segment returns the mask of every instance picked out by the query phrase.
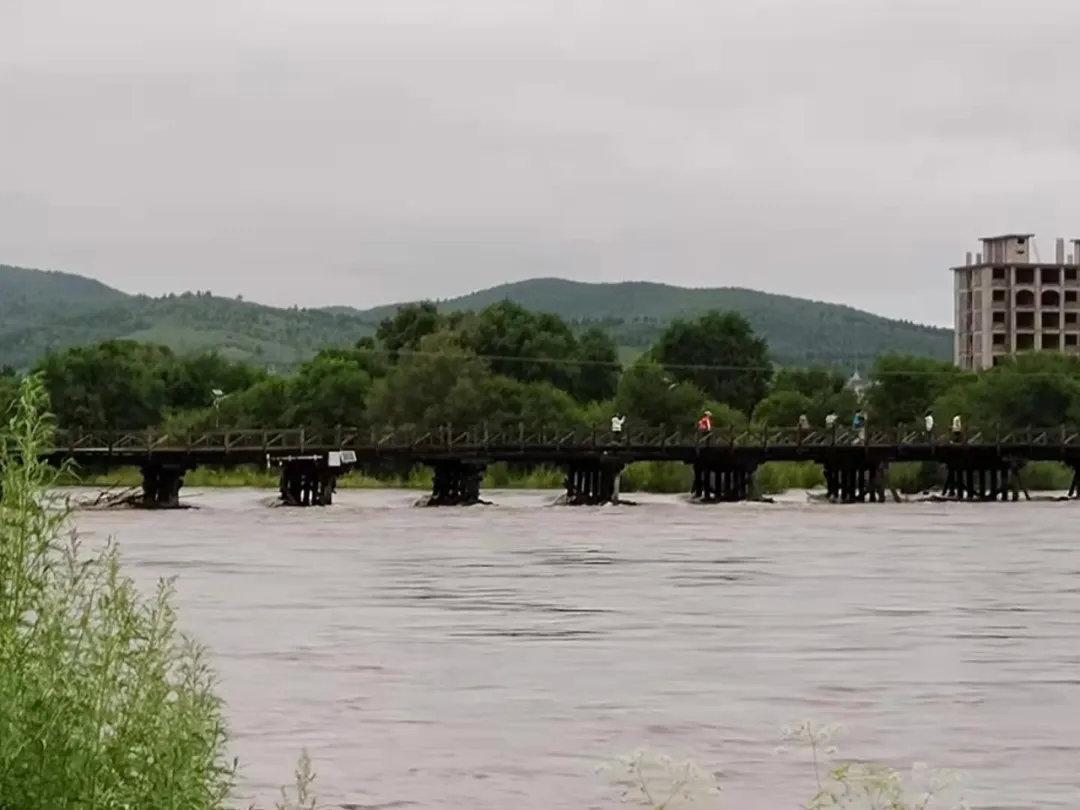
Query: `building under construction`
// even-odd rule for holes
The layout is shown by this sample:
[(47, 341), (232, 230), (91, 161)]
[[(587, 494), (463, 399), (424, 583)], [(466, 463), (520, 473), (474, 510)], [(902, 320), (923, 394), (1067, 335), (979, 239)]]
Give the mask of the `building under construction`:
[(969, 252), (964, 265), (953, 268), (955, 289), (955, 363), (963, 369), (976, 370), (990, 367), (1008, 355), (1023, 351), (1046, 350), (1080, 353), (1080, 239), (1071, 240), (1068, 252), (1065, 239), (1057, 239), (1052, 261), (1040, 259), (1033, 234), (1007, 234), (982, 238), (982, 250), (974, 255)]

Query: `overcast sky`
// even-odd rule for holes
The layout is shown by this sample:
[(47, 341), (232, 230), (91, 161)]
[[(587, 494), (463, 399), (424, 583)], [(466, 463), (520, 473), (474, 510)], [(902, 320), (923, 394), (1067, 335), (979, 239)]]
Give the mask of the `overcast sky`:
[(1052, 257), (1054, 236), (1080, 237), (1080, 3), (1070, 0), (419, 0), (0, 0), (0, 263), (76, 271), (134, 293), (203, 289), (278, 304), (363, 306), (419, 297), (446, 297), (497, 283), (543, 275), (598, 281), (650, 279), (695, 286), (742, 286), (842, 302), (894, 316), (939, 323), (951, 322), (950, 264), (960, 263), (978, 236), (997, 231), (1036, 231), (1042, 255)]

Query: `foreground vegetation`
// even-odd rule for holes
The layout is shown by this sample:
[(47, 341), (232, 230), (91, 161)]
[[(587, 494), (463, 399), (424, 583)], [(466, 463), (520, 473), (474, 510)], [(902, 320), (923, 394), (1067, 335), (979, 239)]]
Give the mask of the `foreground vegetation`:
[(97, 554), (85, 554), (74, 537), (66, 535), (67, 513), (63, 504), (47, 496), (57, 473), (36, 459), (38, 448), (48, 445), (50, 424), (42, 415), (45, 401), (41, 387), (32, 380), (22, 386), (9, 424), (0, 434), (0, 467), (3, 471), (0, 507), (0, 806), (15, 808), (224, 808), (232, 786), (233, 765), (225, 756), (225, 724), (204, 649), (177, 630), (169, 583), (163, 581), (150, 599), (142, 598), (121, 570), (116, 549), (109, 547)]

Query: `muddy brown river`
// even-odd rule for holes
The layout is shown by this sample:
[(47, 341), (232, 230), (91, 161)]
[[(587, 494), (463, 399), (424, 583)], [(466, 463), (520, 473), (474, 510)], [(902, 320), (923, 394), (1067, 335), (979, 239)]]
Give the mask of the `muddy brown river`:
[(749, 810), (796, 808), (814, 792), (805, 756), (777, 753), (780, 727), (807, 718), (846, 726), (839, 754), (908, 768), (915, 761), (962, 770), (973, 807), (1014, 809), (1080, 808), (1080, 504), (807, 505), (799, 494), (780, 504), (690, 505), (675, 497), (643, 495), (641, 507), (550, 508), (555, 493), (488, 493), (499, 506), (441, 510), (411, 508), (415, 493), (344, 491), (331, 509), (267, 509), (268, 493), (245, 490), (184, 490), (197, 511), (80, 513), (76, 523), (88, 539), (117, 538), (129, 571), (141, 585), (174, 575), (183, 627), (213, 648), (242, 772), (242, 795), (270, 803), (305, 747), (315, 762), (321, 800), (360, 808), (577, 809), (619, 807), (618, 794), (595, 767), (639, 747), (690, 757), (723, 776), (722, 807)]

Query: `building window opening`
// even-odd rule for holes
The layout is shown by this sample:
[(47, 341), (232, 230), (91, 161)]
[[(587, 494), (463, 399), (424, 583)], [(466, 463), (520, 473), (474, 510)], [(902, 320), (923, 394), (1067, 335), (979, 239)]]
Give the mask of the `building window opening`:
[(1075, 334), (1068, 334), (1068, 332), (1065, 336), (1065, 345), (1067, 346), (1076, 347), (1078, 344), (1078, 335), (1074, 333)]
[(994, 268), (993, 273), (993, 281), (1006, 281), (1006, 268), (1002, 268)]
[(994, 346), (1002, 346), (1006, 345), (1006, 335), (1003, 333), (994, 333), (992, 340)]
[(1017, 334), (1016, 339), (1016, 347), (1018, 351), (1034, 350), (1034, 335), (1029, 333), (1027, 334)]
[(1065, 303), (1076, 303), (1078, 299), (1078, 293), (1075, 291), (1065, 291)]
[(1021, 312), (1016, 314), (1016, 329), (1034, 329), (1034, 312)]
[(1051, 290), (1041, 292), (1041, 302), (1043, 307), (1055, 307), (1060, 306), (1061, 300), (1060, 295), (1057, 291)]
[(1029, 267), (1027, 268), (1016, 268), (1016, 284), (1034, 284), (1034, 269)]
[(1041, 282), (1043, 285), (1058, 284), (1060, 283), (1060, 273), (1058, 269), (1054, 268), (1041, 268)]
[(1043, 329), (1056, 329), (1060, 327), (1060, 314), (1057, 312), (1043, 312), (1041, 318), (1041, 324)]
[(1002, 311), (997, 311), (992, 313), (993, 319), (993, 324), (1004, 324), (1006, 321), (1006, 313)]
[(1064, 272), (1064, 277), (1066, 282), (1073, 282), (1077, 281), (1077, 271), (1074, 267), (1074, 269), (1066, 269)]
[(1078, 317), (1076, 312), (1069, 312), (1064, 314), (1064, 320), (1066, 325), (1075, 325), (1078, 321)]
[(1058, 349), (1060, 345), (1060, 341), (1058, 333), (1045, 333), (1042, 335), (1041, 348), (1044, 350), (1054, 350)]
[(1021, 290), (1016, 293), (1015, 304), (1018, 307), (1034, 307), (1035, 303), (1035, 296), (1034, 292), (1027, 290)]

